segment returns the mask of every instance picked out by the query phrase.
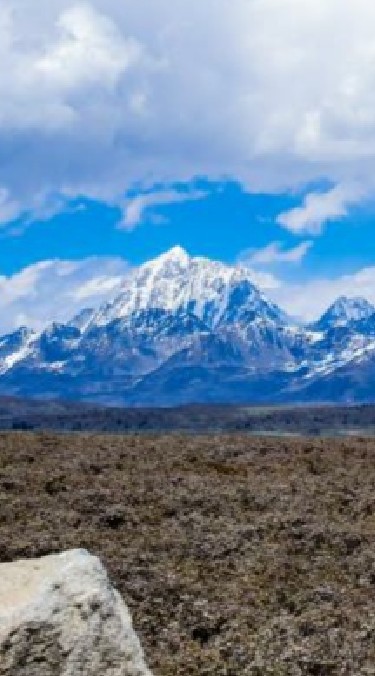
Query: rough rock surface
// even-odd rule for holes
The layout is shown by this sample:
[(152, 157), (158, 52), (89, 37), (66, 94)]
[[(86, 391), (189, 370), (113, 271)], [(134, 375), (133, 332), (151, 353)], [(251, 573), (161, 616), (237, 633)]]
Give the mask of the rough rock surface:
[(0, 676), (152, 676), (145, 664), (140, 643), (133, 629), (131, 618), (127, 608), (117, 591), (113, 589), (99, 560), (83, 550), (75, 550), (62, 554), (38, 559), (0, 565)]

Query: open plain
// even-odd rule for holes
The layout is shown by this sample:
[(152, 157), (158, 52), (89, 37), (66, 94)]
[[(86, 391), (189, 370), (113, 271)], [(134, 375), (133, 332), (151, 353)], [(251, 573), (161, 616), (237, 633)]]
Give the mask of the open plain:
[(179, 434), (110, 436), (87, 434), (13, 433), (0, 435), (0, 561), (31, 557), (83, 546), (101, 558), (133, 613), (135, 625), (155, 676), (235, 676), (364, 675), (375, 674), (375, 442), (373, 438), (273, 438), (236, 435), (191, 436)]

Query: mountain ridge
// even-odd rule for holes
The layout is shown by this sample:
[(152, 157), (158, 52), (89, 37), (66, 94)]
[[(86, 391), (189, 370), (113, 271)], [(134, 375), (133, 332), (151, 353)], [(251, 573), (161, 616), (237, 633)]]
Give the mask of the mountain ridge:
[(36, 332), (25, 327), (0, 338), (0, 393), (21, 396), (72, 398), (121, 405), (172, 405), (189, 403), (255, 401), (263, 402), (306, 401), (311, 395), (317, 402), (328, 391), (333, 393), (333, 401), (356, 401), (360, 392), (366, 392), (367, 400), (375, 396), (370, 363), (375, 362), (375, 308), (366, 299), (341, 297), (313, 324), (302, 326), (292, 321), (289, 316), (254, 285), (249, 271), (244, 266), (231, 266), (202, 257), (192, 257), (180, 247), (174, 248), (127, 274), (118, 297), (98, 308), (84, 309), (65, 324), (52, 323), (44, 331)]

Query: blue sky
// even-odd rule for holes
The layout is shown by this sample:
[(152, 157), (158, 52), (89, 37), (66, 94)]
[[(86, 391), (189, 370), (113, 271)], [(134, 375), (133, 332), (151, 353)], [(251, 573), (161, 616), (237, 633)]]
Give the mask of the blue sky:
[(282, 249), (289, 250), (308, 240), (312, 247), (297, 265), (291, 266), (276, 260), (262, 267), (279, 269), (286, 279), (304, 280), (313, 278), (317, 275), (328, 276), (343, 275), (374, 263), (375, 235), (373, 205), (354, 209), (345, 217), (333, 219), (327, 226), (323, 234), (316, 238), (286, 232), (277, 222), (278, 215), (300, 204), (302, 196), (253, 194), (245, 193), (239, 184), (228, 182), (224, 183), (199, 183), (205, 195), (198, 199), (175, 204), (165, 204), (147, 209), (136, 227), (130, 231), (119, 227), (121, 216), (118, 208), (83, 199), (66, 206), (63, 212), (49, 219), (26, 225), (21, 220), (4, 229), (1, 235), (0, 266), (3, 274), (10, 275), (33, 263), (56, 258), (79, 260), (93, 256), (122, 257), (132, 265), (139, 265), (179, 243), (193, 255), (201, 255), (235, 264), (246, 251), (263, 249), (273, 242), (279, 242)]
[(3, 0), (0, 7), (0, 317), (0, 333), (25, 323), (38, 327), (53, 319), (64, 320), (85, 304), (98, 304), (116, 292), (128, 270), (178, 244), (192, 253), (248, 266), (264, 291), (293, 314), (308, 319), (319, 314), (337, 295), (364, 295), (375, 303), (375, 62), (373, 56), (375, 5), (368, 0), (343, 5), (340, 0), (215, 0), (213, 12), (212, 0), (152, 0), (84, 0), (38, 0)]

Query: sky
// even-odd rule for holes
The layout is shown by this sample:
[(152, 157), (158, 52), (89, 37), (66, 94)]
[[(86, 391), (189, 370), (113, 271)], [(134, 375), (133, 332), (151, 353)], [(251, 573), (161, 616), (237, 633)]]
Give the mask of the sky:
[(369, 0), (241, 0), (90, 0), (1, 0), (0, 13), (0, 333), (24, 324), (38, 328), (53, 320), (64, 321), (84, 307), (97, 305), (115, 295), (128, 271), (177, 244), (191, 253), (248, 267), (257, 285), (288, 312), (307, 321), (318, 316), (338, 295), (363, 296), (375, 302), (375, 4)]

